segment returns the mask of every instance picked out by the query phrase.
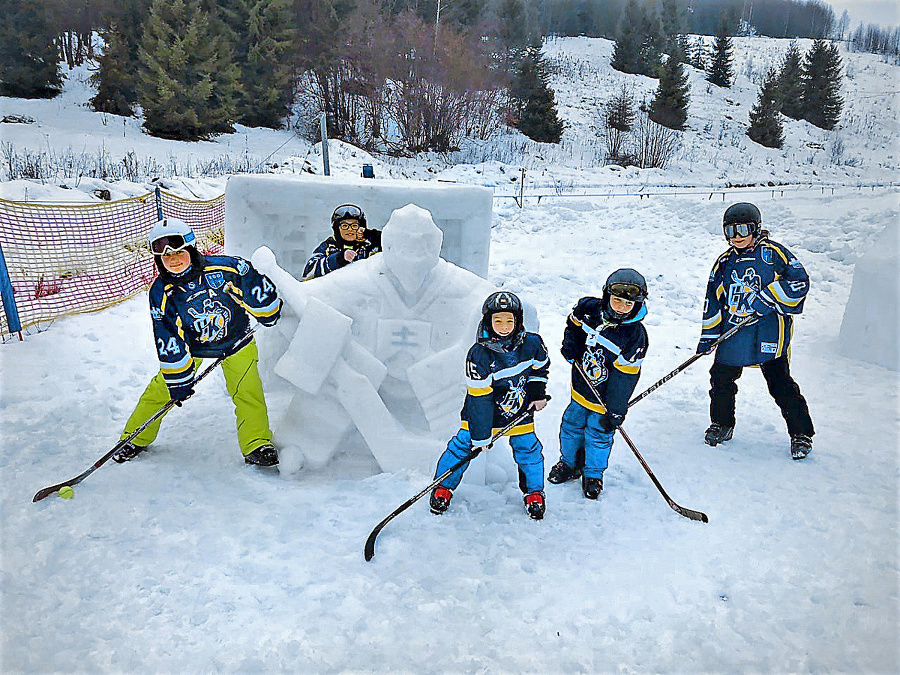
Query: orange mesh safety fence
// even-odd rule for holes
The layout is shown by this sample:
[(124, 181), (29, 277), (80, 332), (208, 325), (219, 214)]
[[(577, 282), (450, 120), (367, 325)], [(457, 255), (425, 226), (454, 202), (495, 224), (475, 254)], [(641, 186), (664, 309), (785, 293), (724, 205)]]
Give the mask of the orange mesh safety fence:
[[(122, 301), (149, 287), (157, 275), (146, 237), (157, 219), (156, 194), (149, 193), (142, 196), (100, 204), (73, 205), (41, 204), (0, 200), (0, 244), (7, 268), (20, 323), (22, 328), (70, 314), (100, 310)], [(160, 192), (163, 216), (183, 219), (196, 233), (198, 251), (209, 254), (221, 254), (224, 243), (224, 194), (210, 201), (190, 201), (165, 192)], [(11, 333), (6, 311), (0, 302), (0, 334)]]

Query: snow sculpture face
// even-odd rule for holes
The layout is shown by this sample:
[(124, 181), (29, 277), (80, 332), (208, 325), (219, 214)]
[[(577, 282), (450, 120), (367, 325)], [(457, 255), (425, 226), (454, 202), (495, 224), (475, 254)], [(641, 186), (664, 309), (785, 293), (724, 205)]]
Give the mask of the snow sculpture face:
[(443, 233), (435, 224), (429, 211), (411, 203), (401, 208), (394, 210), (382, 233), (383, 258), (386, 265), (406, 292), (413, 293), (418, 290), (430, 272), (438, 264), (443, 237)]

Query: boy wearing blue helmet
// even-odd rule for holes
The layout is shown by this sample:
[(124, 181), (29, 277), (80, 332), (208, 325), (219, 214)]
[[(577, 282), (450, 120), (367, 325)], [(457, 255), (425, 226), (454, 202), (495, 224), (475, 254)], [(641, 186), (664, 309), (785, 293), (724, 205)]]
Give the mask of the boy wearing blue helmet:
[[(596, 500), (603, 488), (603, 475), (607, 467), (616, 429), (622, 422), (627, 412), (629, 399), (638, 381), (641, 364), (648, 348), (648, 336), (641, 321), (646, 315), (647, 286), (643, 276), (632, 268), (615, 270), (606, 281), (601, 299), (589, 296), (579, 299), (567, 320), (561, 352), (566, 361), (573, 364), (571, 378), (571, 401), (563, 415), (560, 428), (560, 459), (551, 469), (547, 480), (556, 485), (581, 476), (583, 496)], [(590, 380), (590, 387), (575, 365), (576, 361)], [(602, 402), (597, 400), (592, 388), (600, 395)]]

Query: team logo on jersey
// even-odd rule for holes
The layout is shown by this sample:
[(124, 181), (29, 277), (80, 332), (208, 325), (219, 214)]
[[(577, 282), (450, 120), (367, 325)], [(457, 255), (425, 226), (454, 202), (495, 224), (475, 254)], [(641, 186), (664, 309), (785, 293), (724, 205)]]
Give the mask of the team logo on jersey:
[(242, 259), (238, 259), (236, 267), (238, 272), (242, 277), (249, 271), (250, 267), (248, 263)]
[(752, 302), (762, 285), (762, 281), (756, 270), (751, 267), (746, 269), (742, 276), (738, 276), (737, 271), (732, 269), (731, 276), (732, 283), (728, 286), (728, 301), (729, 313), (734, 317), (744, 317), (753, 313)]
[(163, 312), (160, 308), (153, 306), (155, 307), (151, 307), (150, 313), (153, 320), (162, 320), (163, 316)]
[(224, 276), (222, 272), (211, 272), (206, 274), (206, 278), (209, 284), (212, 288), (218, 288), (224, 285), (225, 281)]
[(510, 417), (520, 410), (525, 400), (525, 390), (527, 379), (526, 375), (521, 374), (514, 381), (510, 380), (510, 387), (507, 393), (502, 397), (498, 403), (499, 408), (504, 417)]
[(772, 265), (774, 261), (774, 256), (772, 250), (768, 248), (763, 248), (761, 251), (761, 258), (764, 263)]
[(763, 342), (760, 346), (761, 353), (768, 354), (773, 354), (777, 353), (777, 343)]
[(606, 380), (608, 376), (608, 370), (605, 362), (605, 358), (602, 351), (596, 351), (587, 349), (582, 358), (582, 368), (590, 381), (594, 386)]
[(202, 308), (198, 310), (192, 307), (188, 308), (188, 313), (193, 317), (192, 328), (201, 343), (209, 343), (216, 342), (224, 338), (227, 332), (227, 328), (231, 318), (231, 311), (219, 301), (207, 298), (203, 301)]

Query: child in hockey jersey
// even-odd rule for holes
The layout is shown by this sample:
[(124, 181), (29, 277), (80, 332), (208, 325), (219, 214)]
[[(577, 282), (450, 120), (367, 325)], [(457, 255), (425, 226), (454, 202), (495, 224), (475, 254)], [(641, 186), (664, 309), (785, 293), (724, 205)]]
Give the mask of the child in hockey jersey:
[[(525, 417), (508, 432), (509, 440), (519, 471), (519, 486), (523, 493), (526, 511), (532, 519), (541, 520), (545, 512), (545, 496), (543, 490), (544, 464), (541, 444), (534, 432), (533, 412), (542, 410), (547, 403), (546, 388), (549, 369), (549, 356), (540, 335), (524, 331), (522, 306), (518, 296), (508, 292), (498, 292), (490, 295), (484, 303), (476, 341), (467, 354), (466, 364), (467, 394), (461, 414), (462, 426), (438, 461), (435, 478), (439, 477), (476, 448), (483, 448), (490, 443), (492, 435), (507, 426), (523, 411), (527, 411)], [(440, 515), (448, 509), (453, 490), (458, 486), (467, 467), (468, 461), (433, 490), (430, 499), (431, 512)]]
[(705, 434), (705, 442), (712, 446), (731, 440), (734, 431), (737, 382), (745, 366), (759, 366), (771, 395), (780, 409), (789, 433), (791, 457), (796, 460), (803, 460), (812, 449), (812, 438), (815, 432), (806, 401), (790, 373), (789, 360), (793, 316), (801, 313), (809, 287), (809, 277), (802, 265), (786, 247), (768, 239), (768, 232), (763, 230), (760, 210), (752, 203), (736, 203), (727, 208), (723, 217), (723, 231), (730, 248), (718, 258), (710, 274), (705, 299), (702, 331), (696, 352), (706, 354), (723, 331), (750, 316), (757, 316), (756, 322), (742, 329), (716, 349), (715, 358), (710, 370), (710, 425)]
[[(250, 314), (265, 326), (273, 326), (279, 318), (282, 304), (273, 283), (244, 259), (227, 256), (202, 256), (194, 246), (195, 235), (186, 223), (174, 218), (159, 220), (150, 232), (149, 242), (159, 273), (149, 290), (150, 309), (160, 369), (143, 393), (122, 434), (124, 439), (171, 400), (179, 404), (193, 394), (194, 375), (202, 359), (226, 356), (221, 365), (229, 394), (234, 402), (239, 445), (246, 463), (262, 466), (273, 466), (279, 462), (273, 445), (266, 404), (258, 371), (258, 353), (255, 341), (248, 335)], [(131, 460), (145, 449), (158, 435), (161, 419), (153, 423), (112, 456), (119, 463)]]
[[(627, 412), (629, 399), (638, 381), (642, 361), (648, 347), (647, 333), (641, 321), (646, 315), (647, 286), (643, 277), (633, 269), (620, 269), (611, 274), (604, 285), (602, 298), (586, 297), (579, 300), (567, 320), (561, 352), (566, 361), (573, 364), (571, 378), (571, 401), (563, 415), (560, 428), (560, 459), (551, 469), (548, 481), (557, 485), (582, 475), (582, 492), (587, 499), (597, 499), (603, 488), (603, 474), (607, 467), (616, 429), (622, 422)], [(602, 401), (598, 401), (574, 363), (579, 363)]]
[(367, 258), (381, 251), (381, 231), (376, 229), (368, 229), (366, 217), (361, 208), (352, 204), (337, 206), (331, 217), (333, 235), (321, 243), (315, 250), (305, 266), (303, 274), (303, 280), (320, 277), (346, 266), (355, 261)]

